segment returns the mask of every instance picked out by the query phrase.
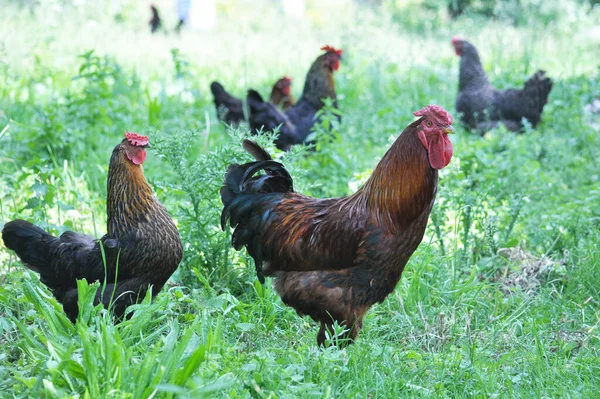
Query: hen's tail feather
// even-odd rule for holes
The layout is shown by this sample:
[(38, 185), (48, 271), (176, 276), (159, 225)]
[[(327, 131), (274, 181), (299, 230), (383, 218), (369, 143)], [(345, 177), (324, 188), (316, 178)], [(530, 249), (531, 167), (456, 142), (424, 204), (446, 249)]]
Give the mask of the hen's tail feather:
[(251, 89), (249, 89), (247, 93), (246, 101), (248, 102), (249, 106), (254, 106), (252, 105), (260, 104), (264, 102), (261, 95), (255, 90)]
[(15, 220), (10, 222), (6, 223), (2, 231), (2, 236), (5, 246), (14, 251), (24, 264), (30, 269), (41, 274), (48, 266), (49, 243), (56, 239), (45, 231), (29, 222), (22, 220)]
[(226, 113), (229, 118), (229, 113), (233, 113), (231, 117), (235, 119), (243, 119), (242, 100), (233, 96), (227, 92), (221, 84), (215, 81), (211, 83), (210, 88), (214, 98), (214, 102), (216, 106), (218, 111), (220, 110)]
[(538, 70), (526, 83), (523, 91), (526, 98), (530, 99), (533, 110), (539, 114), (541, 114), (543, 108), (548, 101), (549, 94), (553, 86), (553, 82), (546, 74), (544, 70)]
[(215, 99), (215, 102), (222, 102), (223, 99), (231, 97), (229, 94), (219, 82), (215, 81), (211, 83), (210, 88), (213, 95)]

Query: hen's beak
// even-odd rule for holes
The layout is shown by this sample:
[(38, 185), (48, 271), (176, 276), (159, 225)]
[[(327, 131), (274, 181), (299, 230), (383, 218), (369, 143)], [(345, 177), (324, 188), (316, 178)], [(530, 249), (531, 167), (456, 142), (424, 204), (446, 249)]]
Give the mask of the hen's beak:
[(448, 126), (444, 129), (444, 133), (449, 134), (455, 134), (455, 131), (453, 127), (452, 126)]

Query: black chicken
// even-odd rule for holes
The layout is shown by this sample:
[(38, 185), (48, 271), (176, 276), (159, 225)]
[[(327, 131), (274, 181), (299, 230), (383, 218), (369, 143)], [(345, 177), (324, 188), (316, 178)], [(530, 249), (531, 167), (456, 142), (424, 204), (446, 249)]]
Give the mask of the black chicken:
[(523, 119), (527, 119), (534, 128), (540, 121), (541, 114), (546, 103), (553, 84), (551, 79), (546, 76), (543, 70), (537, 71), (525, 84), (522, 90), (512, 89), (501, 91), (494, 88), (489, 82), (481, 64), (477, 50), (472, 44), (459, 37), (453, 37), (452, 42), (456, 53), (460, 58), (459, 92), (456, 102), (456, 109), (461, 115), (461, 120), (468, 128), (473, 129), (482, 134), (502, 123), (511, 131), (520, 131), (523, 127)]
[[(215, 81), (211, 83), (210, 88), (214, 98), (214, 103), (217, 110), (217, 115), (219, 119), (227, 124), (235, 126), (245, 120), (243, 101), (229, 94), (220, 83)], [(293, 98), (290, 93), (291, 85), (291, 79), (288, 77), (283, 77), (273, 85), (269, 100), (269, 103), (276, 106), (275, 109), (281, 108), (286, 109), (293, 105)]]
[(326, 52), (319, 56), (312, 64), (307, 75), (302, 95), (298, 102), (283, 112), (276, 108), (270, 109), (265, 108), (263, 99), (255, 91), (251, 90), (246, 99), (249, 111), (249, 123), (252, 131), (273, 131), (272, 127), (280, 124), (282, 120), (287, 121), (286, 126), (281, 126), (275, 145), (282, 150), (288, 150), (292, 145), (305, 143), (316, 121), (315, 118), (316, 114), (324, 105), (323, 99), (328, 98), (333, 101), (333, 106), (337, 109), (337, 103), (333, 73), (338, 70), (343, 50), (338, 50), (330, 46), (325, 46), (320, 49)]

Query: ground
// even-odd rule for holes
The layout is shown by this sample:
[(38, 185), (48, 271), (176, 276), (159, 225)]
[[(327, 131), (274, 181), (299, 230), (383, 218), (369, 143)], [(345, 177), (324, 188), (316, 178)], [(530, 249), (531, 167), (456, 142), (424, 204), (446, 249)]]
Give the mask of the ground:
[[(149, 6), (134, 1), (18, 3), (0, 0), (3, 18), (0, 28), (0, 137), (0, 225), (20, 216), (56, 233), (71, 229), (100, 237), (105, 231), (106, 175), (110, 153), (126, 129), (150, 135), (155, 150), (148, 153), (144, 171), (156, 193), (177, 222), (186, 252), (179, 270), (155, 300), (138, 305), (131, 319), (116, 326), (104, 311), (89, 305), (94, 287), (81, 283), (82, 318), (73, 326), (33, 272), (28, 272), (10, 251), (0, 245), (0, 390), (2, 397), (129, 397), (263, 397), (595, 397), (600, 383), (600, 118), (593, 105), (600, 96), (599, 9), (575, 1), (521, 2), (522, 12), (501, 9), (493, 20), (471, 13), (451, 21), (445, 8), (429, 2), (397, 1), (371, 9), (346, 1), (308, 2), (305, 20), (285, 18), (270, 1), (219, 1), (220, 25), (215, 31), (149, 34)], [(479, 138), (456, 124), (453, 162), (440, 173), (438, 196), (424, 240), (409, 262), (396, 291), (367, 314), (359, 341), (346, 349), (316, 347), (316, 324), (283, 305), (268, 281), (263, 287), (256, 280), (253, 263), (246, 253), (231, 250), (229, 233), (220, 231), (218, 190), (227, 164), (248, 159), (239, 146), (246, 130), (231, 131), (218, 123), (209, 90), (210, 81), (217, 79), (239, 97), (251, 86), (267, 96), (270, 84), (283, 75), (293, 76), (293, 93), (299, 98), (306, 71), (325, 43), (344, 49), (344, 58), (335, 79), (343, 121), (333, 137), (323, 138), (316, 153), (299, 150), (277, 156), (291, 170), (297, 190), (322, 198), (355, 192), (402, 129), (414, 119), (411, 113), (429, 103), (441, 104), (453, 114), (459, 63), (449, 42), (453, 34), (462, 34), (478, 47), (490, 81), (499, 88), (519, 86), (540, 67), (556, 82), (539, 126), (519, 136), (500, 129)], [(167, 27), (176, 23), (171, 2), (159, 1)]]

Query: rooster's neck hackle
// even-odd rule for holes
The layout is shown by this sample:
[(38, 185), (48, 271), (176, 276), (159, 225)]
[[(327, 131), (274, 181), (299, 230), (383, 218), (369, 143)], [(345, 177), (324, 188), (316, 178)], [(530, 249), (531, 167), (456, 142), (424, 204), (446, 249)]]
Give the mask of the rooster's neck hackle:
[(128, 159), (124, 152), (117, 148), (113, 152), (110, 162), (107, 183), (107, 228), (109, 236), (116, 237), (123, 235), (135, 228), (142, 222), (146, 221), (148, 213), (156, 207), (156, 202), (151, 187), (147, 182), (141, 165), (135, 165)]
[(387, 232), (394, 233), (407, 227), (424, 212), (431, 209), (437, 188), (437, 171), (430, 166), (425, 148), (418, 138), (416, 131), (420, 120), (411, 124), (400, 136), (386, 153), (375, 169), (372, 175), (361, 189), (353, 196), (349, 197), (355, 204), (371, 214), (376, 224), (386, 228)]

